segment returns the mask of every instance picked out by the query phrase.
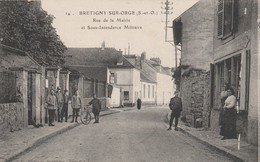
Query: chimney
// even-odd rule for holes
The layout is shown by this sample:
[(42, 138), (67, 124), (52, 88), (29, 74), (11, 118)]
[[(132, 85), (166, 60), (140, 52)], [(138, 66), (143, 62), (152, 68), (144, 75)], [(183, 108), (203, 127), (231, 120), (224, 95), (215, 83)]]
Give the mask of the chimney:
[(105, 41), (103, 41), (101, 47), (102, 50), (106, 49), (105, 48)]
[(142, 52), (141, 55), (141, 59), (143, 62), (146, 58), (146, 52)]

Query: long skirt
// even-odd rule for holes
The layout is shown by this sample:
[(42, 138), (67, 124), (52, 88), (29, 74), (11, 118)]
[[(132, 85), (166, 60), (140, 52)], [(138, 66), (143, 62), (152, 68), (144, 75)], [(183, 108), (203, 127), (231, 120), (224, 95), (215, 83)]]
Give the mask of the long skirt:
[(233, 108), (229, 109), (225, 109), (222, 115), (221, 127), (220, 131), (220, 135), (221, 135), (227, 138), (237, 138), (236, 127), (236, 110)]

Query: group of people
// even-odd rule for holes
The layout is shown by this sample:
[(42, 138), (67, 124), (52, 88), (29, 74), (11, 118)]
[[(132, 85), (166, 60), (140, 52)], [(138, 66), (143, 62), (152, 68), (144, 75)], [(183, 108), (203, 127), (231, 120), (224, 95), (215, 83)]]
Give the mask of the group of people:
[[(227, 84), (227, 83), (224, 85), (225, 89), (225, 90), (221, 92), (221, 103), (220, 114), (219, 123), (221, 127), (220, 128), (220, 135), (223, 136), (222, 140), (228, 139), (232, 139), (237, 138), (236, 125), (236, 117), (237, 113), (236, 108), (236, 104), (237, 98), (236, 100), (234, 89)], [(169, 128), (166, 130), (171, 130), (174, 118), (175, 118), (175, 129), (177, 132), (178, 128), (178, 119), (180, 116), (182, 109), (182, 101), (179, 95), (180, 95), (178, 91), (176, 91), (174, 96), (170, 101), (169, 106), (171, 110), (171, 115), (169, 124)]]
[[(72, 119), (71, 123), (75, 122), (79, 122), (78, 121), (79, 112), (82, 107), (82, 99), (77, 89), (74, 94), (70, 99), (68, 92), (68, 90), (64, 90), (64, 91), (63, 95), (59, 86), (57, 89), (56, 94), (54, 89), (51, 89), (49, 94), (46, 99), (47, 106), (49, 117), (49, 126), (56, 126), (53, 124), (55, 119), (59, 122), (63, 122), (64, 117), (66, 123), (68, 119), (68, 108), (69, 100), (71, 100), (71, 106), (73, 110)], [(92, 105), (93, 109), (92, 110), (93, 113), (95, 118), (95, 122), (93, 123), (99, 123), (99, 116), (101, 108), (101, 103), (100, 101), (95, 94), (93, 94), (93, 98), (88, 104), (88, 105)]]

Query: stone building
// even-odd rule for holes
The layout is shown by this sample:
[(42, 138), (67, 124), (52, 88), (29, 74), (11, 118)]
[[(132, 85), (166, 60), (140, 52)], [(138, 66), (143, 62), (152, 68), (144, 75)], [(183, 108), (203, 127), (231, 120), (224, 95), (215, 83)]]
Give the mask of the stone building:
[(203, 125), (208, 128), (210, 110), (209, 112), (209, 102), (205, 102), (210, 100), (209, 91), (210, 86), (207, 86), (209, 82), (210, 77), (209, 73), (210, 69), (210, 64), (213, 63), (213, 31), (214, 5), (213, 0), (201, 0), (195, 4), (190, 8), (183, 13), (173, 21), (174, 40), (176, 45), (181, 45), (181, 59), (179, 68), (180, 70), (179, 76), (180, 78), (180, 88), (181, 96), (183, 100), (183, 109), (182, 116), (191, 126), (195, 126), (195, 120), (204, 116), (204, 120)]
[(44, 68), (35, 61), (26, 53), (20, 50), (4, 45), (0, 44), (0, 109), (0, 130), (8, 130), (12, 131), (19, 130), (28, 126), (37, 123), (43, 123), (44, 115), (44, 98), (41, 97), (44, 92), (44, 75), (42, 75), (44, 72)]

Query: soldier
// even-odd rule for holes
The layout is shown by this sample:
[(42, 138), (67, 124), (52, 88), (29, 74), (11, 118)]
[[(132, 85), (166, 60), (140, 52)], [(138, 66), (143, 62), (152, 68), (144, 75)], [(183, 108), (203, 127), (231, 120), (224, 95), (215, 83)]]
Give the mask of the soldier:
[(63, 98), (64, 102), (61, 114), (61, 122), (63, 122), (63, 118), (65, 117), (65, 122), (67, 122), (68, 116), (68, 103), (69, 99), (68, 90), (64, 90)]
[(48, 95), (46, 99), (47, 106), (49, 117), (49, 126), (56, 126), (53, 124), (54, 120), (55, 112), (57, 108), (57, 99), (56, 97), (53, 89), (51, 89), (51, 94)]
[(56, 94), (58, 106), (57, 112), (58, 114), (57, 113), (58, 117), (58, 122), (61, 122), (61, 113), (63, 106), (64, 102), (63, 95), (61, 92), (61, 88), (59, 87), (57, 87), (57, 91)]
[(179, 96), (179, 92), (177, 91), (175, 91), (175, 96), (172, 98), (171, 99), (169, 105), (170, 109), (172, 110), (171, 114), (170, 123), (169, 121), (169, 126), (168, 130), (171, 130), (172, 125), (173, 121), (174, 117), (175, 119), (175, 128), (174, 130), (178, 131), (178, 126), (177, 128), (178, 123), (178, 119), (180, 116), (180, 114), (182, 110), (182, 101), (180, 97)]
[(93, 98), (88, 104), (88, 105), (92, 105), (93, 107), (92, 111), (94, 115), (95, 119), (95, 122), (93, 123), (99, 123), (99, 116), (101, 108), (101, 103), (99, 99), (97, 99), (96, 94), (93, 94)]
[(79, 111), (82, 106), (82, 103), (81, 98), (79, 94), (79, 93), (78, 89), (72, 97), (71, 106), (72, 104), (73, 112), (73, 118), (71, 122), (72, 123), (74, 122), (74, 118), (75, 118), (75, 122), (79, 122), (77, 120)]

